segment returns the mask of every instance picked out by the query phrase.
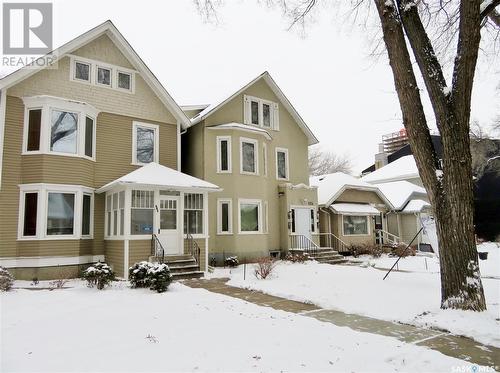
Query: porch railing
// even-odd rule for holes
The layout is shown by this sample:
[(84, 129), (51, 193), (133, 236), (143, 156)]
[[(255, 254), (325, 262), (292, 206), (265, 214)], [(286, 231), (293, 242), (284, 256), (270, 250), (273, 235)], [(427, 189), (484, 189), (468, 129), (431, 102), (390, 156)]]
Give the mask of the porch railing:
[(319, 233), (315, 235), (319, 236), (320, 247), (325, 247), (330, 248), (340, 253), (343, 252), (349, 252), (349, 245), (348, 245), (338, 237), (335, 234), (327, 232), (328, 233)]
[(157, 259), (160, 263), (164, 263), (165, 251), (163, 247), (156, 234), (152, 233), (151, 246), (151, 255)]
[(384, 244), (382, 243), (387, 243), (393, 245), (405, 244), (402, 239), (398, 236), (383, 230), (377, 230), (376, 232), (376, 236), (380, 245)]
[(192, 255), (198, 265), (200, 265), (200, 256), (201, 250), (198, 244), (194, 238), (190, 233), (186, 233), (186, 239), (184, 244), (185, 248), (185, 254)]
[(317, 253), (320, 248), (317, 244), (308, 237), (304, 235), (296, 234), (289, 236), (290, 243), (289, 250), (298, 250), (313, 256)]

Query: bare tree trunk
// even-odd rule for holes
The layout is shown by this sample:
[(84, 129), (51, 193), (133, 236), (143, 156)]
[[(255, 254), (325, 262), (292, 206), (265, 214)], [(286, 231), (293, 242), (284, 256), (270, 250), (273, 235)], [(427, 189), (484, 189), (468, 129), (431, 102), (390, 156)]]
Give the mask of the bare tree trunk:
[[(479, 2), (462, 0), (458, 51), (455, 66), (452, 89), (448, 89), (441, 69), (420, 19), (415, 4), (403, 0), (397, 1), (399, 9), (394, 1), (374, 0), (380, 17), (384, 39), (395, 81), (395, 85), (410, 143), (422, 181), (428, 192), (437, 222), (437, 230), (440, 249), (441, 281), (441, 307), (481, 311), (486, 309), (484, 295), (479, 271), (477, 250), (475, 245), (473, 221), (473, 191), (469, 132), (470, 100), (480, 38)], [(441, 135), (443, 146), (443, 178), (436, 174), (436, 155), (433, 148), (409, 52), (406, 44), (405, 35), (407, 36), (428, 90)]]

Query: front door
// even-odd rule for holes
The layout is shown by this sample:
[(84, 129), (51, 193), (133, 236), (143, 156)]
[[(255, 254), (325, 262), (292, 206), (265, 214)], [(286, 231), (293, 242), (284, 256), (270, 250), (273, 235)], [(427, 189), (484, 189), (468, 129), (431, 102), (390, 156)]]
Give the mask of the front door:
[(311, 240), (311, 217), (313, 210), (309, 208), (294, 208), (295, 218), (295, 232), (297, 235), (301, 235), (305, 236)]
[(181, 252), (179, 218), (179, 197), (175, 196), (170, 196), (160, 195), (160, 208), (159, 213), (160, 217), (158, 237), (165, 251), (165, 255), (172, 254), (178, 254)]

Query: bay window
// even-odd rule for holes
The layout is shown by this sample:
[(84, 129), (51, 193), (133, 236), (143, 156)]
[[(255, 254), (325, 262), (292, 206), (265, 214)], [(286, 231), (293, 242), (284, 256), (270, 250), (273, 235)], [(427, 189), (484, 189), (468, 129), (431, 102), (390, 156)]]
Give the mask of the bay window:
[(65, 238), (69, 239), (92, 238), (93, 232), (93, 189), (84, 186), (72, 185), (42, 184), (26, 184), (20, 185), (21, 193), (19, 208), (18, 239), (50, 239)]
[(35, 96), (23, 98), (26, 109), (25, 113), (23, 147), (23, 154), (37, 154), (41, 153), (83, 157), (95, 160), (95, 120), (98, 110), (87, 104), (49, 96)]
[(193, 235), (198, 234), (204, 234), (203, 207), (204, 202), (203, 199), (203, 194), (187, 193), (184, 196), (184, 233)]
[(258, 144), (257, 140), (245, 138), (240, 138), (240, 172), (243, 174), (258, 174)]
[(239, 233), (261, 233), (261, 200), (253, 200), (239, 199)]
[(342, 215), (343, 223), (343, 235), (347, 236), (350, 235), (369, 235), (369, 220), (367, 216)]

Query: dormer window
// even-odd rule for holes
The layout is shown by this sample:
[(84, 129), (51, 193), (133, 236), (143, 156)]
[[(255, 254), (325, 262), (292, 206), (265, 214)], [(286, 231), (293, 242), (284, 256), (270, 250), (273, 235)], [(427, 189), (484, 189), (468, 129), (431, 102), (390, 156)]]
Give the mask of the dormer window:
[(258, 126), (275, 130), (279, 130), (279, 107), (277, 103), (255, 97), (244, 95), (244, 123)]

